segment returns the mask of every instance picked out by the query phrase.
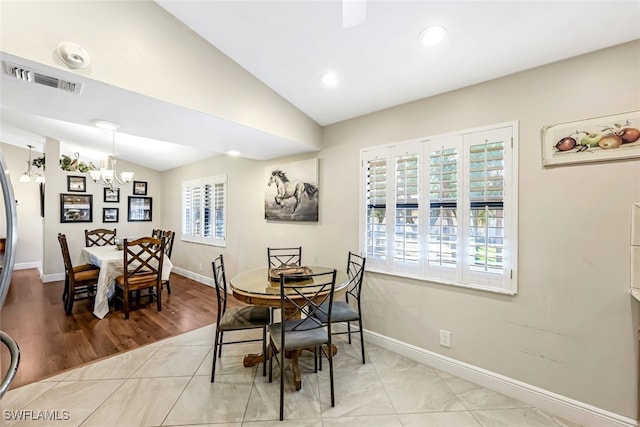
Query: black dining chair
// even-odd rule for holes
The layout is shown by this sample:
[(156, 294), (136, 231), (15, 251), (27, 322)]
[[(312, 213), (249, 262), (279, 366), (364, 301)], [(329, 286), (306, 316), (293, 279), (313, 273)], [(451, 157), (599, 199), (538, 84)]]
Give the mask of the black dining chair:
[(292, 266), (294, 265), (301, 266), (302, 247), (292, 247), (274, 248), (268, 247), (267, 250), (268, 264), (268, 268), (275, 268), (285, 266)]
[[(365, 350), (362, 324), (361, 305), (361, 295), (365, 266), (366, 258), (352, 252), (348, 252), (347, 273), (349, 282), (346, 288), (345, 297), (345, 301), (333, 301), (332, 318), (332, 323), (346, 323), (346, 330), (340, 330), (332, 329), (333, 335), (348, 334), (348, 343), (352, 344), (351, 334), (359, 332), (361, 345), (362, 361), (365, 365)], [(311, 313), (322, 322), (327, 322), (326, 312), (328, 311), (323, 305), (321, 310)], [(351, 329), (351, 322), (358, 322), (358, 330), (356, 331)]]
[[(257, 306), (227, 307), (227, 299), (228, 295), (225, 269), (223, 255), (221, 254), (212, 261), (212, 265), (217, 301), (217, 317), (213, 351), (213, 360), (211, 378), (211, 382), (214, 383), (217, 358), (222, 356), (222, 348), (224, 345), (262, 341), (263, 360), (263, 376), (266, 376), (266, 359), (267, 327), (270, 321), (270, 312), (268, 307)], [(228, 341), (224, 342), (224, 332), (244, 331), (258, 328), (262, 329), (262, 339), (247, 339)]]
[[(327, 358), (329, 363), (329, 368), (331, 399), (331, 407), (335, 406), (333, 366), (333, 349), (331, 337), (332, 306), (336, 277), (336, 269), (325, 272), (306, 275), (303, 281), (299, 275), (291, 276), (280, 274), (280, 308), (283, 315), (281, 321), (269, 325), (270, 347), (269, 382), (272, 382), (273, 358), (277, 359), (280, 367), (280, 420), (284, 420), (284, 400), (285, 376), (284, 367), (285, 355), (308, 349), (313, 349), (315, 372), (318, 368), (318, 358), (323, 356)], [(323, 312), (326, 317), (326, 322), (321, 322), (318, 317), (310, 316), (314, 312)]]

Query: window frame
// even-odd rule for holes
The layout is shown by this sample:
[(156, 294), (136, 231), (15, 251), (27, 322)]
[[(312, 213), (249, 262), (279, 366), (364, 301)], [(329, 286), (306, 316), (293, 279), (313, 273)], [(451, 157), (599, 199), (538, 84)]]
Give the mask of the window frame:
[[(517, 294), (518, 226), (518, 121), (513, 121), (426, 137), (360, 149), (359, 228), (359, 239), (361, 252), (367, 255), (368, 199), (368, 161), (386, 159), (386, 214), (385, 259), (367, 257), (367, 271), (443, 284), (513, 295)], [(482, 145), (477, 140), (483, 136), (504, 138), (502, 171), (504, 191), (501, 210), (504, 216), (504, 247), (501, 273), (472, 271), (473, 260), (468, 259), (470, 241), (469, 222), (471, 218), (470, 186), (469, 175), (470, 162), (467, 155), (471, 146)], [(430, 153), (449, 147), (460, 149), (456, 180), (458, 190), (456, 213), (458, 232), (456, 263), (454, 268), (430, 265), (429, 256), (430, 201), (429, 196)], [(399, 156), (413, 152), (418, 153), (419, 174), (418, 209), (418, 240), (419, 254), (417, 262), (410, 263), (394, 261), (394, 250), (396, 207), (396, 162)]]
[[(227, 227), (227, 195), (228, 191), (227, 178), (227, 174), (182, 181), (181, 186), (181, 241), (196, 243), (220, 247), (226, 247)], [(193, 193), (193, 188), (200, 188), (211, 185), (210, 194), (210, 210), (211, 216), (209, 228), (211, 231), (211, 236), (204, 236), (206, 227), (202, 226), (200, 234), (189, 233), (187, 229), (187, 208), (185, 190), (189, 187)], [(217, 223), (219, 220), (216, 207), (221, 200), (222, 202), (222, 236), (216, 235)], [(216, 189), (216, 185), (223, 185), (222, 200), (217, 198)], [(200, 217), (205, 217), (206, 202), (201, 204), (200, 211)]]

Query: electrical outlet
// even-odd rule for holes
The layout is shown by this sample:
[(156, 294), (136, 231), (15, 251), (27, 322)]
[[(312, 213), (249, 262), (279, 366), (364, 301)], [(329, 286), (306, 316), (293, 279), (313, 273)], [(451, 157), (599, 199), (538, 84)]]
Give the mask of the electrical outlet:
[(440, 345), (444, 347), (450, 348), (451, 346), (451, 334), (449, 331), (445, 330), (440, 330)]
[(199, 271), (203, 271), (203, 264), (201, 263), (199, 263)]

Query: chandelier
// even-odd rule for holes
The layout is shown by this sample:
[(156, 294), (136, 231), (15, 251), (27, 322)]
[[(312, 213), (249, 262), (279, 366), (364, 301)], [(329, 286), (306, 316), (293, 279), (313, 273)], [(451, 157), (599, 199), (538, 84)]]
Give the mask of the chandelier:
[(131, 182), (134, 174), (133, 172), (123, 172), (118, 175), (116, 168), (115, 149), (115, 131), (120, 126), (116, 123), (99, 120), (93, 122), (97, 127), (110, 130), (112, 131), (112, 154), (110, 157), (111, 168), (105, 167), (98, 170), (90, 170), (89, 173), (93, 181), (101, 184), (113, 190), (124, 184)]
[(45, 183), (45, 177), (39, 173), (34, 173), (32, 170), (32, 159), (31, 154), (33, 146), (31, 145), (26, 145), (29, 149), (29, 158), (27, 162), (28, 164), (27, 168), (23, 175), (19, 178), (19, 182), (31, 182), (31, 181), (35, 175), (35, 182), (40, 183)]

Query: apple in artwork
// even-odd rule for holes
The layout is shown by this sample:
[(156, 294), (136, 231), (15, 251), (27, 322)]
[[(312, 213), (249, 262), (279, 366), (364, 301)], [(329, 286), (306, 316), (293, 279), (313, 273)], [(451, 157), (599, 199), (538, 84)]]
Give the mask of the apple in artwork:
[(581, 145), (585, 146), (594, 147), (598, 146), (600, 141), (603, 137), (603, 135), (599, 133), (593, 133), (583, 132), (587, 134), (581, 138), (580, 143)]
[(556, 149), (560, 151), (567, 151), (572, 149), (576, 146), (576, 142), (577, 143), (575, 139), (571, 137), (565, 137), (561, 139), (560, 139), (555, 146)]
[(640, 130), (639, 130), (635, 128), (629, 128), (624, 128), (617, 133), (617, 134), (621, 139), (623, 144), (627, 143), (631, 143), (637, 141), (640, 137)]
[(622, 139), (621, 137), (617, 135), (611, 134), (612, 135), (607, 135), (602, 137), (599, 141), (598, 144), (602, 149), (606, 149), (617, 148), (622, 144)]

